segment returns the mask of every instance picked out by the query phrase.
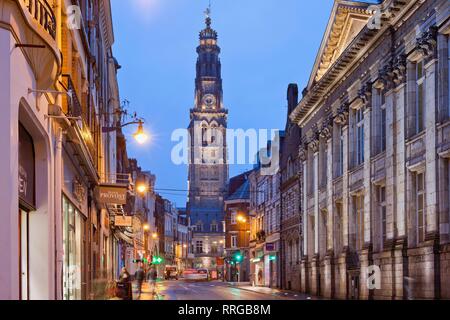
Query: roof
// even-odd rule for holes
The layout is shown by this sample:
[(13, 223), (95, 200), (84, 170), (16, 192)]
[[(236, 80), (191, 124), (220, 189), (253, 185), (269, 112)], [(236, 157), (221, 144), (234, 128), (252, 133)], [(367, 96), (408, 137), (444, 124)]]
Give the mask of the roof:
[(353, 1), (341, 0), (335, 0), (333, 8), (328, 22), (327, 27), (320, 46), (308, 84), (308, 90), (317, 82), (320, 80), (351, 42), (367, 23), (372, 14), (369, 10), (370, 5), (374, 5), (374, 2)]
[(250, 184), (248, 178), (233, 194), (226, 199), (226, 201), (241, 200), (245, 200), (250, 199)]

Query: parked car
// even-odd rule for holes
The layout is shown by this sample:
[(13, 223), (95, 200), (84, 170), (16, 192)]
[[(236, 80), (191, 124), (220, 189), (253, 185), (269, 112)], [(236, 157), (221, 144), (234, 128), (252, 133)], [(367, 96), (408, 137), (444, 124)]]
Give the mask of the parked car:
[(164, 274), (164, 278), (167, 280), (173, 279), (178, 280), (178, 273), (177, 266), (173, 266), (167, 265), (165, 268)]
[(209, 271), (206, 269), (186, 269), (183, 273), (183, 278), (188, 281), (207, 281), (210, 279), (209, 275)]

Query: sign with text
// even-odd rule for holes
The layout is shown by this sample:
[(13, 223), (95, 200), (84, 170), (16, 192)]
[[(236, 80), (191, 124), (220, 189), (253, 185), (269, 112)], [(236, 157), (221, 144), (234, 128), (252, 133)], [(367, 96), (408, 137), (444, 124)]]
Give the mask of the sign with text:
[(125, 187), (107, 186), (99, 186), (98, 189), (98, 201), (103, 204), (116, 204), (123, 205), (127, 203), (127, 188)]
[(267, 252), (271, 252), (276, 250), (275, 247), (275, 243), (266, 243), (266, 250)]
[(123, 216), (117, 215), (119, 216), (115, 216), (115, 223), (114, 221), (115, 226), (120, 227), (130, 227), (132, 226), (133, 218), (132, 216)]

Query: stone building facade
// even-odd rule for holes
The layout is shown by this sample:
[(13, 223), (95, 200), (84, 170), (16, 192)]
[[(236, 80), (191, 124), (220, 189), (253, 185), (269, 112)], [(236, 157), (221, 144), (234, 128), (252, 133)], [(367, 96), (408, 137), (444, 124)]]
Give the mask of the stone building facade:
[[(301, 131), (299, 127), (288, 118), (286, 124), (284, 136), (281, 138), (280, 161), (280, 202), (281, 210), (280, 214), (281, 224), (281, 249), (280, 251), (282, 272), (280, 281), (283, 288), (291, 290), (300, 290), (300, 247), (302, 242), (301, 235), (300, 194), (300, 185), (298, 177), (299, 164), (298, 153), (298, 142), (300, 141)], [(298, 104), (298, 86), (292, 83), (288, 88), (287, 101), (288, 99), (288, 113), (289, 115)]]
[(349, 299), (361, 299), (450, 298), (450, 232), (449, 228), (450, 154), (449, 61), (450, 3), (445, 0), (403, 1), (384, 0), (380, 5), (381, 18), (377, 21), (368, 4), (336, 0), (309, 82), (302, 99), (290, 116), (302, 130), (301, 144), (299, 149), (303, 229), (304, 238), (301, 259), (301, 291), (330, 298)]
[[(250, 188), (250, 214), (251, 218), (250, 225), (250, 280), (255, 286), (280, 287), (280, 248), (281, 244), (280, 239), (280, 214), (281, 210), (280, 203), (280, 175), (279, 171), (271, 175), (266, 175), (260, 166), (254, 169), (249, 176)], [(269, 142), (267, 150), (271, 150), (271, 143)]]

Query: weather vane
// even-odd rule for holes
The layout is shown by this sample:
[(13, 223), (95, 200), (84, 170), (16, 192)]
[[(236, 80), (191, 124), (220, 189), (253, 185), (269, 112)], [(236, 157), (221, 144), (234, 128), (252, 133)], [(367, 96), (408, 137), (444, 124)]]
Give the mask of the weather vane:
[(205, 11), (206, 18), (210, 18), (211, 12), (211, 1), (209, 0), (209, 5), (207, 9)]

